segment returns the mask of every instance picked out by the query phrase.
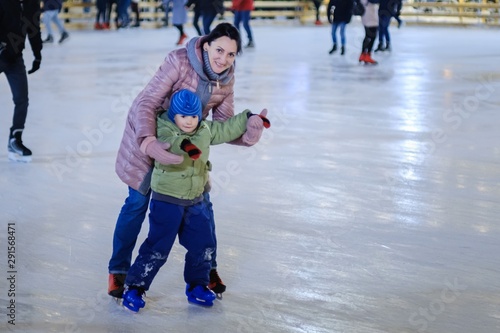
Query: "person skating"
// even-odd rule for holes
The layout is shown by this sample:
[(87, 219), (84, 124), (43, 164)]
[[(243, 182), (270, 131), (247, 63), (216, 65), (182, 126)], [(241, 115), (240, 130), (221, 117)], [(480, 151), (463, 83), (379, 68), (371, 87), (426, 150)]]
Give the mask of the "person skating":
[[(116, 172), (119, 177), (128, 187), (128, 195), (117, 219), (113, 237), (113, 250), (108, 266), (108, 294), (114, 297), (122, 298), (126, 275), (130, 267), (134, 247), (148, 208), (151, 193), (150, 188), (150, 171), (154, 159), (166, 165), (182, 163), (182, 157), (166, 151), (168, 144), (158, 142), (156, 138), (156, 113), (159, 108), (167, 108), (171, 97), (175, 91), (188, 88), (199, 96), (203, 106), (203, 117), (205, 118), (212, 112), (212, 120), (223, 121), (234, 115), (234, 64), (237, 54), (241, 52), (241, 38), (237, 29), (229, 23), (220, 23), (207, 36), (191, 38), (185, 47), (170, 52), (151, 80), (133, 102), (128, 114), (125, 129), (116, 160)], [(252, 120), (261, 124), (248, 132), (230, 144), (250, 146), (258, 142), (263, 130), (263, 123), (260, 118)], [(217, 273), (216, 251), (212, 255), (211, 279), (209, 286), (216, 293), (224, 292), (226, 287)], [(205, 191), (204, 198), (210, 211), (212, 206), (209, 193)], [(212, 214), (211, 224), (216, 225)]]
[(378, 27), (378, 0), (360, 0), (365, 7), (365, 11), (361, 18), (365, 31), (365, 36), (362, 43), (362, 50), (361, 54), (359, 58), (359, 63), (363, 62), (366, 64), (370, 64), (375, 65), (378, 63), (371, 57), (371, 53), (377, 35)]
[(327, 9), (328, 20), (331, 25), (332, 23), (332, 28), (331, 32), (333, 44), (332, 48), (329, 52), (330, 55), (338, 49), (337, 42), (336, 32), (339, 27), (340, 28), (341, 46), (340, 52), (343, 56), (345, 53), (346, 39), (345, 30), (346, 26), (351, 20), (352, 16), (353, 4), (353, 0), (330, 0)]
[(54, 43), (54, 36), (51, 24), (53, 22), (56, 26), (60, 34), (60, 38), (58, 42), (60, 44), (69, 38), (69, 34), (65, 28), (63, 22), (59, 19), (59, 14), (62, 8), (63, 0), (43, 0), (43, 20), (45, 27), (47, 30), (47, 37), (43, 41), (43, 43)]
[(268, 128), (271, 123), (262, 115), (253, 115), (248, 109), (224, 122), (202, 121), (202, 106), (200, 100), (193, 92), (184, 89), (178, 91), (172, 96), (169, 109), (158, 116), (157, 125), (157, 135), (158, 141), (169, 144), (171, 152), (184, 158), (180, 164), (162, 164), (156, 160), (151, 180), (152, 196), (149, 215), (150, 227), (147, 238), (140, 247), (138, 255), (128, 273), (125, 283), (125, 291), (123, 297), (123, 305), (129, 309), (136, 312), (145, 306), (144, 294), (149, 288), (159, 270), (166, 262), (176, 238), (186, 249), (184, 272), (186, 287), (185, 293), (189, 302), (204, 306), (212, 306), (216, 297), (214, 292), (208, 288), (210, 281), (211, 257), (216, 245), (211, 222), (211, 213), (203, 195), (208, 181), (208, 173), (210, 169), (209, 154), (210, 146), (232, 141), (240, 137), (249, 127), (254, 126), (251, 117), (260, 117)]
[[(22, 137), (27, 116), (29, 102), (28, 93), (28, 83), (27, 74), (31, 74), (37, 71), (40, 67), (42, 59), (41, 51), (42, 45), (40, 26), (40, 16), (41, 10), (39, 1), (33, 0), (24, 0), (23, 2), (16, 0), (2, 0), (0, 3), (0, 73), (5, 73), (11, 90), (14, 103), (14, 110), (13, 121), (10, 131), (8, 141), (8, 159), (15, 161), (30, 162), (32, 159), (32, 151), (23, 144)], [(26, 73), (26, 69), (23, 57), (23, 53), (26, 38), (28, 38), (34, 57), (31, 69)], [(30, 29), (25, 28), (30, 25)], [(11, 38), (15, 36), (18, 38)]]

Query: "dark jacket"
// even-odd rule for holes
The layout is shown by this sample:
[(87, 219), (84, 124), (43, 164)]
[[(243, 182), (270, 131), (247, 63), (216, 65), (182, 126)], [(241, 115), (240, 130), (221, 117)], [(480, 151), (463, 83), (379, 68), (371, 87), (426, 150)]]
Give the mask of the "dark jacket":
[(188, 0), (188, 1), (185, 6), (189, 8), (192, 6), (193, 6), (193, 12), (196, 13), (200, 13), (201, 9), (201, 4), (202, 0)]
[(223, 14), (225, 9), (224, 6), (223, 0), (202, 0), (199, 4), (201, 11), (201, 13), (210, 14), (215, 14), (215, 15), (219, 14)]
[(51, 10), (56, 10), (61, 11), (63, 1), (61, 0), (43, 0), (43, 9), (44, 11)]
[(343, 22), (348, 23), (350, 22), (352, 16), (353, 4), (353, 0), (330, 0), (328, 5), (327, 10), (328, 15), (331, 15), (331, 10), (333, 6), (335, 7), (333, 15), (333, 23), (339, 23)]
[(6, 61), (11, 62), (22, 56), (22, 52), (25, 47), (25, 42), (27, 36), (28, 38), (35, 58), (41, 60), (42, 43), (39, 23), (41, 10), (39, 0), (24, 0), (23, 10), (19, 0), (0, 0), (0, 42), (5, 43), (5, 48), (0, 56)]
[(379, 13), (379, 15), (390, 16), (396, 16), (398, 12), (400, 12), (402, 4), (402, 0), (380, 0)]

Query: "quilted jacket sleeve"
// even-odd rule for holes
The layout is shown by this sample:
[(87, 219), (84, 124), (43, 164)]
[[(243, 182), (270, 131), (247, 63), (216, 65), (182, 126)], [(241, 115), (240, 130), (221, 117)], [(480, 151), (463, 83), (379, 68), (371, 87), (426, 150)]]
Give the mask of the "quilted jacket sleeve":
[(153, 77), (142, 91), (136, 98), (133, 103), (130, 120), (132, 126), (135, 130), (136, 139), (139, 146), (146, 137), (156, 136), (156, 116), (167, 96), (171, 93), (173, 84), (179, 80), (180, 67), (183, 65), (178, 61), (176, 52), (170, 52)]
[(209, 124), (211, 132), (211, 145), (215, 145), (223, 143), (230, 142), (242, 136), (246, 130), (246, 126), (248, 118), (249, 110), (245, 110), (244, 112), (232, 117), (226, 121), (222, 122), (215, 121), (207, 122)]

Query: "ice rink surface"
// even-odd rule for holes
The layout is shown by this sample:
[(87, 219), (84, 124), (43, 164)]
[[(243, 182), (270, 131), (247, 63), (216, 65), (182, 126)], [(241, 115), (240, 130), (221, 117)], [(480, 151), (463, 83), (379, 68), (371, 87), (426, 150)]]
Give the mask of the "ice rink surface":
[[(380, 65), (371, 67), (357, 64), (364, 29), (356, 19), (347, 28), (347, 55), (328, 55), (331, 43), (329, 26), (254, 26), (256, 47), (238, 56), (235, 92), (236, 111), (268, 109), (272, 126), (253, 149), (224, 145), (212, 148), (214, 189), (212, 193), (217, 227), (219, 273), (228, 287), (223, 299), (208, 309), (186, 303), (182, 271), (185, 250), (177, 244), (147, 294), (147, 306), (136, 315), (106, 295), (113, 228), (128, 189), (114, 174), (114, 163), (129, 105), (173, 47), (179, 33), (173, 28), (156, 30), (74, 31), (65, 45), (45, 45), (41, 70), (29, 76), (30, 106), (23, 142), (34, 151), (33, 162), (26, 165), (7, 161), (7, 139), (12, 117), (11, 94), (4, 75), (0, 75), (0, 138), (4, 138), (4, 149), (0, 150), (0, 269), (0, 331), (29, 333), (48, 332), (121, 333), (136, 332), (279, 333), (491, 333), (500, 331), (500, 107), (500, 38), (498, 29), (405, 26), (399, 30), (391, 26), (393, 52), (373, 55)], [(15, 238), (15, 266), (9, 267), (7, 245), (9, 235)], [(144, 239), (149, 225), (145, 222), (138, 242)], [(29, 49), (25, 53), (28, 67), (33, 59)], [(192, 37), (196, 31), (189, 27), (186, 32)]]

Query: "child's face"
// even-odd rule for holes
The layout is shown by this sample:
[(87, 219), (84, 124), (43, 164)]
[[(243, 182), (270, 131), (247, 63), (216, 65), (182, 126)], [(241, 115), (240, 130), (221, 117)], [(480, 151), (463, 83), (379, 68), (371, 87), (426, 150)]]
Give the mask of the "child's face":
[(175, 124), (184, 132), (189, 134), (195, 131), (198, 125), (198, 117), (196, 116), (187, 116), (179, 114), (176, 114), (174, 118)]

